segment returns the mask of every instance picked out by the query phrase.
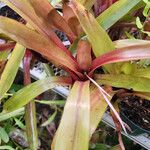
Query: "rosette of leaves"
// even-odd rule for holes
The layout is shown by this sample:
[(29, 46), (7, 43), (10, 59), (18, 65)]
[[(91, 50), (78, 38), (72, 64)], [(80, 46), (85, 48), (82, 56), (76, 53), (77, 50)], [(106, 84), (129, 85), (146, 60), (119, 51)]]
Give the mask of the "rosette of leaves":
[[(131, 89), (137, 93), (150, 99), (149, 95), (150, 89), (150, 72), (149, 68), (140, 68), (130, 61), (146, 59), (150, 59), (150, 42), (146, 40), (120, 40), (113, 42), (105, 30), (113, 25), (130, 11), (135, 6), (141, 3), (141, 0), (128, 0), (112, 1), (112, 5), (96, 18), (92, 14), (92, 7), (96, 1), (88, 0), (84, 1), (80, 0), (63, 1), (63, 15), (61, 16), (51, 4), (46, 0), (41, 1), (39, 0), (0, 0), (17, 12), (27, 23), (26, 25), (5, 17), (0, 17), (0, 32), (11, 39), (5, 44), (0, 45), (1, 50), (12, 49), (11, 56), (8, 61), (1, 76), (0, 85), (0, 98), (2, 99), (12, 84), (20, 63), (24, 55), (26, 50), (34, 51), (40, 54), (46, 59), (58, 67), (64, 69), (68, 74), (62, 77), (49, 77), (30, 84), (29, 67), (31, 56), (26, 53), (25, 58), (25, 68), (26, 86), (17, 92), (3, 104), (3, 113), (14, 111), (26, 105), (39, 95), (49, 89), (51, 89), (57, 86), (70, 86), (70, 92), (66, 102), (60, 124), (53, 140), (51, 149), (60, 150), (87, 150), (89, 145), (90, 138), (97, 127), (108, 105), (109, 105), (119, 122), (122, 123), (119, 116), (114, 108), (111, 104), (110, 101), (115, 93), (112, 88), (113, 87), (128, 89)], [(31, 149), (37, 149), (38, 145), (35, 113), (35, 105), (34, 101), (27, 110), (29, 118), (26, 124), (27, 128), (29, 144)], [(66, 34), (71, 44), (70, 48), (68, 50), (56, 35), (54, 31), (55, 29), (60, 30)], [(96, 74), (95, 70), (102, 67), (103, 73)], [(124, 148), (121, 144), (121, 148), (124, 149)]]

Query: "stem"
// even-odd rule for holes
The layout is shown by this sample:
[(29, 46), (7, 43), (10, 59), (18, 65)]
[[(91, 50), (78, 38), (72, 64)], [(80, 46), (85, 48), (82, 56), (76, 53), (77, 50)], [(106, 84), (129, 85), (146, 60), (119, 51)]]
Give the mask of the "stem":
[(110, 97), (110, 95), (103, 89), (101, 89), (103, 88), (99, 86), (97, 82), (96, 82), (85, 73), (85, 74), (92, 83), (96, 85), (94, 86), (97, 86), (100, 92), (104, 98), (108, 105), (111, 109), (120, 123), (125, 133), (127, 134), (127, 132), (123, 122), (118, 113), (115, 109), (111, 103), (108, 99), (107, 96)]
[[(35, 102), (33, 99), (32, 101), (28, 103), (25, 107), (25, 115), (26, 131), (27, 137), (30, 149), (33, 150), (37, 150), (38, 148), (38, 139), (37, 128), (36, 111)], [(23, 63), (24, 69), (24, 85), (27, 85), (31, 83), (30, 72), (30, 64), (32, 55), (30, 51), (28, 50), (26, 50), (26, 52)]]

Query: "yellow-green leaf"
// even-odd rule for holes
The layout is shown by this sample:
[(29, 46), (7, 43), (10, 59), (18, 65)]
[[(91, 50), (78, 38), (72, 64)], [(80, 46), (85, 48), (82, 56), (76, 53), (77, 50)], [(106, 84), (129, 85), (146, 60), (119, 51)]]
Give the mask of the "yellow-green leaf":
[(149, 78), (139, 77), (132, 75), (116, 74), (118, 75), (113, 74), (109, 75), (111, 74), (106, 74), (104, 75), (96, 75), (95, 77), (97, 82), (101, 84), (108, 85), (115, 87), (122, 88), (131, 89), (135, 91), (144, 92), (150, 92), (150, 80)]
[(72, 0), (71, 6), (79, 20), (83, 29), (87, 35), (90, 42), (92, 46), (93, 50), (94, 53), (96, 57), (97, 57), (107, 52), (114, 50), (115, 48), (113, 43), (108, 35), (98, 23), (94, 17), (90, 12), (86, 10), (84, 6), (79, 3), (75, 0)]
[(118, 145), (111, 147), (110, 150), (122, 150), (120, 146), (121, 145)]
[(0, 99), (2, 99), (5, 93), (8, 91), (12, 84), (14, 80), (16, 75), (19, 68), (19, 66), (23, 57), (25, 52), (25, 48), (22, 45), (18, 44), (17, 44), (14, 49), (9, 60), (6, 65), (1, 77), (0, 82)]
[(87, 150), (88, 148), (89, 139), (90, 125), (90, 96), (89, 85), (89, 81), (83, 82), (76, 81), (71, 90), (68, 98), (66, 102), (66, 104), (64, 108), (64, 112), (58, 129), (55, 136), (52, 147), (52, 150)]
[(6, 143), (8, 143), (9, 139), (9, 137), (7, 133), (4, 128), (0, 127), (0, 138)]
[(136, 69), (133, 73), (134, 76), (140, 77), (149, 78), (150, 80), (150, 68), (139, 68), (141, 69)]
[(58, 105), (62, 106), (66, 104), (64, 103), (67, 101), (63, 100), (35, 100), (35, 102), (42, 104), (53, 106), (54, 105)]
[(116, 23), (116, 22), (124, 16), (135, 6), (140, 2), (142, 1), (140, 0), (120, 0), (116, 2), (112, 5), (110, 7), (97, 17), (98, 24), (99, 23), (102, 27), (102, 28), (106, 30)]
[(55, 77), (50, 77), (45, 79), (39, 80), (27, 86), (20, 90), (16, 93), (9, 99), (5, 102), (4, 106), (4, 110), (8, 112), (10, 112), (20, 108), (27, 104), (29, 102), (36, 97), (47, 90), (51, 89), (57, 86), (62, 85), (66, 86), (71, 84), (71, 82), (70, 78), (62, 77), (61, 78)]
[(10, 146), (6, 145), (2, 145), (4, 146), (0, 146), (0, 149), (3, 150), (16, 150)]
[(0, 122), (3, 121), (4, 121), (10, 118), (17, 116), (23, 115), (24, 113), (24, 108), (21, 108), (14, 111), (10, 112), (5, 113), (7, 112), (4, 112), (0, 113)]
[(0, 52), (0, 61), (6, 61), (10, 53), (10, 50), (6, 51)]
[(26, 128), (26, 127), (23, 122), (19, 119), (18, 118), (14, 118), (15, 124), (17, 126), (23, 130), (27, 129)]
[(46, 126), (50, 124), (55, 118), (57, 114), (57, 111), (55, 111), (48, 119), (48, 120), (44, 122), (41, 126)]

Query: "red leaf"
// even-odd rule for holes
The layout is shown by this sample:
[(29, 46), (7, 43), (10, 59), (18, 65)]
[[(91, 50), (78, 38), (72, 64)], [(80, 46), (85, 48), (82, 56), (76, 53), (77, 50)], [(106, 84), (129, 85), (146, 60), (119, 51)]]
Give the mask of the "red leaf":
[(53, 29), (50, 23), (45, 20), (43, 20), (45, 19), (39, 16), (35, 13), (34, 9), (28, 0), (2, 0), (2, 2), (3, 2), (15, 11), (32, 26), (39, 32), (45, 35), (46, 36), (52, 41), (60, 48), (69, 53), (66, 48), (57, 36), (53, 31)]
[(0, 51), (10, 50), (10, 49), (14, 48), (15, 44), (14, 42), (9, 42), (11, 43), (0, 44)]
[(46, 38), (42, 35), (33, 30), (18, 22), (11, 19), (9, 19), (5, 17), (0, 17), (0, 31), (12, 38), (19, 43), (20, 43), (25, 46), (25, 47), (33, 50), (39, 53), (45, 57), (48, 60), (55, 64), (56, 66), (66, 68), (77, 74), (78, 76), (82, 76), (83, 75), (79, 72), (79, 68), (77, 63), (73, 58), (69, 56), (67, 52), (65, 52), (57, 46), (51, 41)]
[(121, 48), (117, 50), (112, 51), (101, 56), (95, 59), (92, 64), (92, 69), (89, 74), (90, 75), (92, 75), (93, 71), (99, 67), (103, 65), (112, 63), (128, 61), (133, 60), (145, 59), (149, 59), (150, 57), (150, 44), (144, 44), (142, 45), (137, 45), (126, 47)]
[(83, 31), (81, 26), (78, 20), (71, 7), (70, 8), (67, 4), (63, 4), (63, 16), (64, 18), (67, 22), (72, 31), (76, 36), (80, 36)]
[(56, 28), (57, 28), (62, 31), (66, 33), (72, 40), (76, 38), (70, 28), (67, 23), (64, 19), (55, 9), (47, 0), (43, 0), (41, 4), (41, 0), (31, 0), (31, 4), (35, 10), (35, 11), (37, 14), (38, 15), (43, 18), (46, 22), (50, 24)]
[(91, 66), (92, 61), (91, 54), (91, 46), (89, 42), (85, 40), (80, 40), (78, 44), (77, 53), (77, 61), (79, 65), (79, 68), (84, 71), (89, 71)]
[(23, 60), (24, 76), (24, 85), (27, 85), (31, 83), (30, 72), (30, 64), (32, 56), (32, 53), (28, 50), (27, 49)]

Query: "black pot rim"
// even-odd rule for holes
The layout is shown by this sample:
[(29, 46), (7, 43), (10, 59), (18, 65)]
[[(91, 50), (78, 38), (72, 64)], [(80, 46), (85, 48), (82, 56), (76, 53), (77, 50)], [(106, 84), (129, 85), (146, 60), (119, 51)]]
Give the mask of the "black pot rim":
[(127, 125), (129, 124), (129, 126), (133, 132), (132, 132), (129, 134), (137, 135), (146, 133), (150, 135), (150, 130), (147, 130), (143, 128), (136, 124), (131, 120), (122, 112), (121, 111), (120, 115), (124, 122), (128, 124)]

